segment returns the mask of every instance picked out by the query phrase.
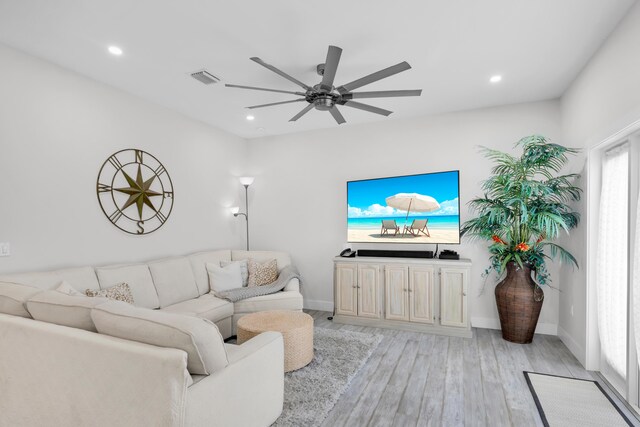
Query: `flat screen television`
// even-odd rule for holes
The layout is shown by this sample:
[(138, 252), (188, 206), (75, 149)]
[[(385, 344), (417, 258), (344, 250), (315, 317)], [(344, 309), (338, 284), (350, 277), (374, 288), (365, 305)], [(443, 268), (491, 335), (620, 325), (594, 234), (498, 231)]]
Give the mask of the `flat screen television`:
[(460, 244), (459, 194), (459, 171), (441, 172), (353, 181), (347, 182), (348, 220), (347, 218), (348, 242), (363, 243)]

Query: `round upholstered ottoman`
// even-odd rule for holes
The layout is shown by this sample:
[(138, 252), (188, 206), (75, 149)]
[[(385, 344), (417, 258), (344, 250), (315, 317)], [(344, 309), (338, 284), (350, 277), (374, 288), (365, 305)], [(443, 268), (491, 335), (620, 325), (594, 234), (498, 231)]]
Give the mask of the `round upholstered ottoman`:
[(268, 331), (276, 331), (282, 333), (284, 340), (284, 371), (288, 372), (299, 369), (310, 363), (313, 358), (313, 318), (309, 315), (302, 312), (278, 310), (279, 311), (266, 311), (249, 314), (240, 318), (237, 324), (237, 343), (241, 344), (259, 334)]

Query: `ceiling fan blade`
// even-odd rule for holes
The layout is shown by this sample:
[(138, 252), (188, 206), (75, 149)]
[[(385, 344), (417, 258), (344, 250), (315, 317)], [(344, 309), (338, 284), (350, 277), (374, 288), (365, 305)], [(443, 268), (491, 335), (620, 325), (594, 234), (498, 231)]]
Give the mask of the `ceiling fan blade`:
[(388, 116), (394, 112), (387, 110), (366, 104), (360, 103), (359, 102), (346, 100), (341, 102), (341, 105), (343, 105), (354, 108), (386, 116)]
[(333, 84), (341, 55), (342, 49), (338, 47), (330, 45), (328, 49), (326, 60), (324, 65), (324, 69), (323, 76), (321, 84), (321, 88), (330, 92), (333, 88)]
[(314, 104), (311, 103), (308, 105), (301, 111), (289, 120), (290, 122), (294, 122), (297, 120), (309, 111), (314, 107)]
[(275, 67), (263, 61), (257, 57), (252, 57), (251, 60), (259, 64), (281, 76), (290, 81), (302, 87), (306, 90), (312, 90), (312, 88)]
[(337, 106), (334, 105), (333, 107), (329, 109), (329, 111), (338, 124), (342, 124), (346, 122), (346, 121), (342, 115), (339, 111), (337, 107)]
[(229, 84), (225, 84), (226, 87), (256, 90), (273, 92), (282, 93), (292, 94), (296, 95), (305, 96), (306, 94), (302, 92), (297, 92), (281, 90), (264, 88), (248, 86)]
[(305, 98), (301, 98), (299, 99), (291, 100), (279, 102), (265, 104), (257, 105), (247, 107), (245, 108), (252, 109), (273, 106), (278, 105), (291, 103), (303, 101), (307, 101), (306, 100)]
[(336, 89), (342, 94), (351, 91), (358, 88), (372, 83), (385, 78), (407, 70), (412, 67), (405, 61), (400, 63), (382, 70), (376, 72), (354, 81), (346, 84)]
[(422, 91), (421, 89), (417, 90), (400, 90), (382, 91), (360, 92), (346, 93), (342, 95), (342, 98), (348, 100), (352, 99), (371, 98), (394, 97), (420, 96)]

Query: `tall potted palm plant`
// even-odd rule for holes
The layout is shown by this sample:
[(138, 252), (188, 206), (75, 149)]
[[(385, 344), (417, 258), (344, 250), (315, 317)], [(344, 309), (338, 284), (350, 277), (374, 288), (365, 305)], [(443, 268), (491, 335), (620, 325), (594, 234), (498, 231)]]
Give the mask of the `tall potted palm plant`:
[(577, 265), (576, 259), (566, 250), (554, 242), (562, 231), (568, 232), (578, 224), (580, 215), (572, 210), (568, 203), (579, 200), (582, 190), (572, 183), (580, 175), (559, 173), (568, 160), (568, 155), (577, 153), (577, 150), (548, 142), (545, 137), (536, 135), (523, 138), (515, 145), (523, 150), (519, 157), (488, 148), (481, 148), (484, 155), (495, 163), (491, 175), (483, 184), (484, 196), (471, 200), (469, 204), (477, 216), (463, 224), (461, 233), (472, 238), (490, 241), (490, 264), (483, 274), (487, 277), (493, 270), (501, 280), (494, 290), (504, 339), (518, 343), (528, 343), (532, 341), (544, 297), (541, 286), (550, 284), (546, 261), (558, 257), (563, 261)]

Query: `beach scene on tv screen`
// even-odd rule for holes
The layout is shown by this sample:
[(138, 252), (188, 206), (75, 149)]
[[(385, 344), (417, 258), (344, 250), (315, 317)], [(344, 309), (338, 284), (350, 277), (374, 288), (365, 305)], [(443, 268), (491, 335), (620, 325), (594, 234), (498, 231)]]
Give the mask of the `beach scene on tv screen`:
[(444, 172), (347, 182), (348, 214), (347, 226), (349, 242), (368, 243), (430, 243), (455, 244), (459, 243), (459, 171)]

